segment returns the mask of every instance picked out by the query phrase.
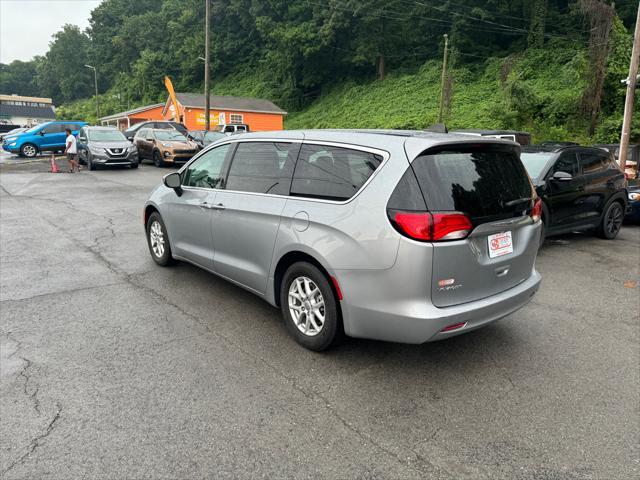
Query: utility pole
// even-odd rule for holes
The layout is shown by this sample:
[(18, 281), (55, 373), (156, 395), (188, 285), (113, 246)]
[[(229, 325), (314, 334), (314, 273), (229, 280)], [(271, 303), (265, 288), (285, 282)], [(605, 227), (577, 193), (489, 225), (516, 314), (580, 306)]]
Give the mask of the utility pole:
[(210, 19), (210, 0), (205, 0), (205, 68), (205, 80), (204, 78), (205, 86), (205, 130), (209, 132), (210, 126), (210, 67), (209, 60), (210, 56), (209, 47), (210, 39), (209, 41)]
[(634, 97), (637, 80), (638, 66), (640, 54), (640, 8), (639, 6), (637, 15), (632, 52), (630, 64), (625, 104), (622, 130), (619, 154), (620, 169), (624, 172), (626, 164), (627, 155), (634, 103)]
[(100, 116), (99, 113), (98, 86), (97, 85), (97, 71), (95, 67), (90, 65), (83, 65), (86, 67), (93, 70), (94, 74), (95, 95), (96, 107), (96, 120), (97, 122)]
[(443, 114), (444, 106), (444, 95), (446, 74), (448, 53), (448, 35), (444, 33), (444, 54), (442, 71), (441, 82), (441, 86), (440, 103), (437, 123), (442, 123)]

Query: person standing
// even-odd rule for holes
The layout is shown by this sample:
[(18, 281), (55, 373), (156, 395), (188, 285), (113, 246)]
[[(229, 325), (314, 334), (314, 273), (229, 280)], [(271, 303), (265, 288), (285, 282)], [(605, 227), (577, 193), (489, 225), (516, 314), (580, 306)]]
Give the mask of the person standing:
[(74, 173), (74, 167), (76, 171), (79, 171), (79, 166), (77, 158), (77, 141), (70, 128), (65, 128), (66, 138), (65, 146), (66, 145), (65, 151), (69, 164), (69, 173)]

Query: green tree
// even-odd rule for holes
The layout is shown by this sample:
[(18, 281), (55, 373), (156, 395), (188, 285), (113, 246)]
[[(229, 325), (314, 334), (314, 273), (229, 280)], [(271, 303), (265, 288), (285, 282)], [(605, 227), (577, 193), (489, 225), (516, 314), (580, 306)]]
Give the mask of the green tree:
[(82, 32), (77, 26), (65, 25), (62, 30), (54, 34), (49, 50), (38, 67), (38, 84), (47, 95), (52, 97), (57, 102), (69, 101), (90, 96), (94, 90), (93, 86), (94, 80), (92, 72), (85, 66), (89, 60), (90, 41), (88, 36)]

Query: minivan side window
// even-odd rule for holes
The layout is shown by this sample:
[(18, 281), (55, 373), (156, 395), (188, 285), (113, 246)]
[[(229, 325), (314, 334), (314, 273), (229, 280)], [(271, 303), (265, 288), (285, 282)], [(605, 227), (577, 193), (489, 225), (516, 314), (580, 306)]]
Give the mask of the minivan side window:
[(68, 123), (63, 125), (63, 131), (68, 128), (69, 129), (73, 132), (74, 131), (78, 130), (80, 126), (78, 124), (74, 123)]
[(45, 134), (59, 133), (63, 131), (64, 131), (63, 126), (62, 124), (52, 124), (45, 127), (40, 131)]
[(583, 174), (587, 175), (588, 174), (596, 173), (607, 168), (606, 155), (600, 153), (592, 152), (584, 152), (580, 154), (580, 158), (582, 166)]
[(340, 201), (348, 200), (360, 189), (382, 162), (383, 157), (369, 152), (338, 147), (309, 144), (304, 144), (301, 149), (295, 171), (291, 189), (291, 195)]
[(223, 188), (223, 166), (231, 145), (225, 144), (208, 151), (201, 156), (191, 164), (183, 173), (182, 185), (188, 187), (211, 188)]
[(579, 174), (579, 166), (577, 156), (575, 152), (568, 152), (564, 153), (560, 156), (551, 170), (551, 174), (561, 171), (570, 174), (574, 177)]
[(230, 167), (225, 189), (239, 191), (274, 194), (281, 195), (288, 195), (296, 156), (300, 144), (294, 143), (276, 142), (240, 142), (237, 147)]

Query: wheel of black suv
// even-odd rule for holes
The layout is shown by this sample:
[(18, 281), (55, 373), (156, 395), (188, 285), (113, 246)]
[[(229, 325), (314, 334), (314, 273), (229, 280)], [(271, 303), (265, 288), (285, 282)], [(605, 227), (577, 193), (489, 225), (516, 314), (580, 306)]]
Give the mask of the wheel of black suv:
[(283, 277), (280, 294), (280, 303), (286, 328), (291, 336), (301, 345), (310, 350), (321, 351), (328, 349), (342, 336), (342, 328), (335, 296), (329, 283), (321, 271), (315, 266), (306, 262), (298, 262), (289, 267)]
[(153, 153), (153, 162), (156, 167), (162, 167), (164, 166), (164, 162), (162, 158), (161, 153), (157, 150), (156, 149)]
[(609, 206), (603, 216), (600, 227), (598, 229), (598, 235), (605, 239), (614, 239), (618, 234), (621, 228), (624, 216), (623, 206), (618, 201), (614, 201)]
[(146, 227), (147, 239), (150, 253), (153, 259), (158, 265), (167, 266), (174, 262), (172, 255), (166, 228), (159, 213), (155, 212), (149, 216)]
[(20, 155), (28, 158), (32, 158), (35, 157), (38, 153), (38, 148), (34, 145), (29, 143), (25, 143), (20, 149)]
[(139, 161), (136, 159), (131, 162), (130, 167), (132, 169), (137, 169), (139, 165)]

